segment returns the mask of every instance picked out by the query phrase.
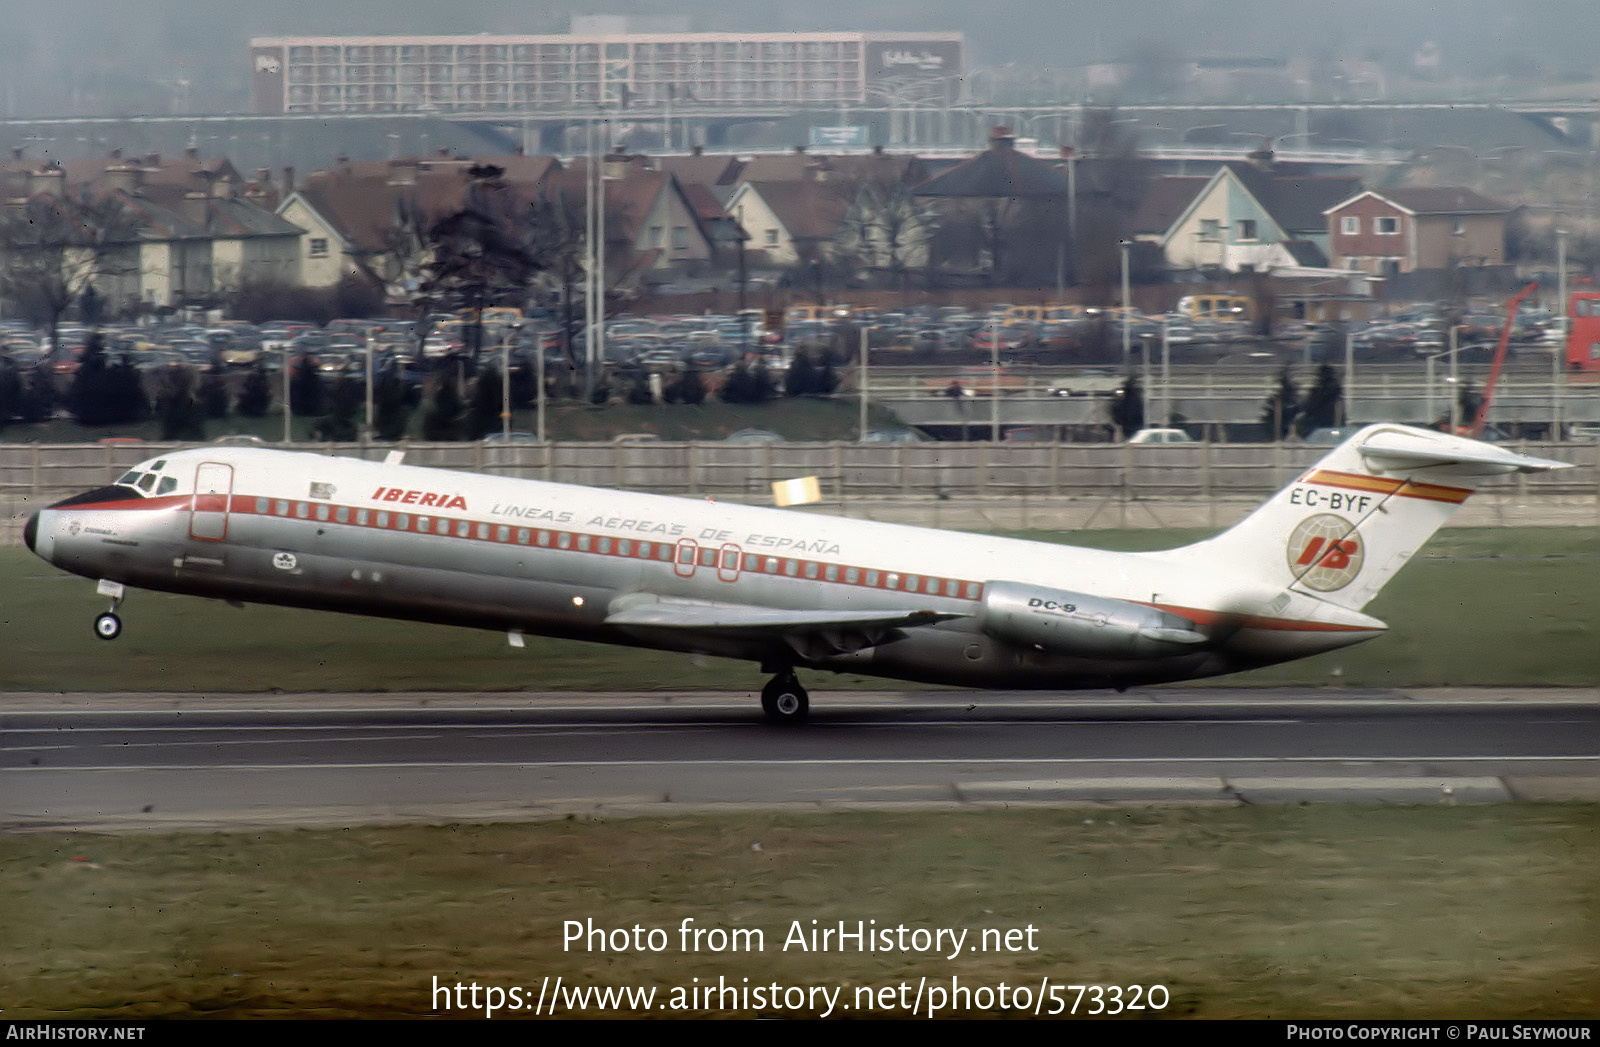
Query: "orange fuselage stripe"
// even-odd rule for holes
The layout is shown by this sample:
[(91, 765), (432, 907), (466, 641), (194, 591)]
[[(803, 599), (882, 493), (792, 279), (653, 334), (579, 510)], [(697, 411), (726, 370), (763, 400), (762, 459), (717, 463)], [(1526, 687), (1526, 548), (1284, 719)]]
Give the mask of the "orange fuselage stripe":
[(1421, 483), (1411, 481), (1318, 469), (1312, 471), (1301, 478), (1300, 482), (1376, 493), (1458, 504), (1464, 502), (1472, 493), (1471, 489)]
[[(270, 517), (310, 523), (429, 535), (440, 538), (532, 547), (537, 550), (655, 560), (670, 566), (726, 570), (716, 546), (697, 546), (693, 564), (678, 563), (678, 544), (672, 539), (621, 539), (616, 536), (477, 520), (471, 517), (398, 511), (381, 502), (378, 506), (349, 505), (318, 500), (270, 498), (235, 493), (167, 496), (68, 506), (60, 511), (196, 511)], [(931, 595), (982, 602), (984, 584), (967, 580), (867, 568), (741, 550), (731, 581), (745, 573), (904, 592), (908, 595)], [(1223, 612), (1129, 600), (1190, 619), (1200, 626), (1236, 622), (1247, 628), (1289, 632), (1371, 631), (1370, 627)], [(418, 519), (449, 522), (447, 530), (414, 530)], [(701, 551), (715, 554), (710, 563), (700, 560)], [(640, 546), (654, 546), (646, 557)], [(948, 582), (956, 583), (956, 593), (948, 591)], [(928, 582), (935, 582), (935, 592), (927, 592)], [(380, 512), (387, 522), (378, 524)], [(622, 552), (626, 540), (630, 552)]]

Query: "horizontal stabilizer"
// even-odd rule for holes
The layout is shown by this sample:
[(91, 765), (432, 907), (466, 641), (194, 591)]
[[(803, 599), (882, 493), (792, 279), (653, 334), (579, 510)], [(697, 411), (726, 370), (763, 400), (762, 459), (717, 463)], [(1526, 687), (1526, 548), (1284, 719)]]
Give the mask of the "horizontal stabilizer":
[(1493, 475), (1514, 472), (1529, 473), (1569, 468), (1572, 464), (1519, 454), (1492, 444), (1418, 430), (1392, 428), (1376, 432), (1358, 445), (1359, 455), (1374, 467), (1387, 470), (1402, 470), (1421, 467), (1446, 466), (1462, 475)]
[(645, 594), (633, 594), (615, 602), (605, 621), (609, 625), (694, 630), (747, 634), (793, 634), (842, 629), (886, 629), (920, 626), (967, 616), (962, 614), (924, 610), (898, 610), (856, 614), (832, 610), (803, 611), (714, 602), (652, 597)]

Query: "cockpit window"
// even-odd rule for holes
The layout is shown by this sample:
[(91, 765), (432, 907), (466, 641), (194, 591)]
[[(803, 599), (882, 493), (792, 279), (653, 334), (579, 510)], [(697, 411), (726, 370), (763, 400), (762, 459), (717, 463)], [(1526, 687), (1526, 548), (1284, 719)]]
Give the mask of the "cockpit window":
[(165, 460), (157, 460), (149, 467), (153, 471), (160, 471), (167, 464)]
[(156, 475), (152, 473), (147, 473), (140, 478), (137, 485), (141, 490), (148, 492), (153, 490), (158, 479)]
[(137, 470), (131, 470), (122, 476), (116, 481), (116, 485), (123, 486), (134, 486), (137, 482), (141, 475)]
[(162, 477), (160, 481), (159, 488), (157, 492), (160, 495), (166, 495), (177, 489), (177, 483), (176, 479), (172, 477)]

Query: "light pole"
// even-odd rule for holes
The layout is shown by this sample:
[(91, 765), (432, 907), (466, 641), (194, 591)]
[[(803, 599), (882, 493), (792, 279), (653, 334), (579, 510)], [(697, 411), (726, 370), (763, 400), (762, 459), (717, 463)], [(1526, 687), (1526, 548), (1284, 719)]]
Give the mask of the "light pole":
[(1561, 415), (1563, 406), (1562, 363), (1566, 353), (1570, 307), (1568, 301), (1566, 251), (1568, 231), (1559, 225), (1556, 230), (1557, 245), (1559, 313), (1560, 317), (1560, 337), (1552, 352), (1551, 382), (1552, 410), (1551, 439), (1558, 442), (1562, 435)]
[(509, 383), (509, 351), (511, 339), (520, 325), (514, 325), (510, 333), (502, 332), (501, 337), (502, 360), (501, 375), (501, 398), (502, 440), (509, 443), (511, 417)]
[(1123, 239), (1120, 243), (1121, 254), (1122, 310), (1122, 362), (1125, 371), (1131, 364), (1130, 330), (1130, 242)]
[(1449, 357), (1449, 371), (1445, 381), (1451, 388), (1451, 404), (1449, 410), (1449, 425), (1453, 436), (1459, 427), (1459, 389), (1456, 362), (1457, 354), (1468, 346), (1457, 346), (1454, 328), (1452, 324), (1449, 349), (1425, 356), (1425, 377), (1427, 418), (1425, 424), (1431, 426), (1437, 418), (1435, 386), (1435, 362), (1442, 357)]
[(282, 369), (283, 441), (286, 445), (291, 442), (290, 374), (292, 364), (291, 346), (285, 345), (282, 352)]
[(1354, 345), (1355, 336), (1353, 331), (1346, 330), (1345, 339), (1345, 361), (1344, 394), (1343, 401), (1345, 405), (1344, 416), (1337, 419), (1340, 425), (1348, 424), (1354, 413), (1355, 396)]
[(743, 222), (743, 205), (740, 204), (735, 218), (737, 250), (738, 248), (737, 265), (739, 285), (737, 299), (737, 307), (740, 335), (740, 360), (746, 359), (750, 353), (748, 319), (745, 314), (747, 277), (746, 266), (746, 244), (749, 238)]
[(1450, 435), (1458, 435), (1460, 431), (1460, 396), (1458, 378), (1459, 340), (1459, 326), (1452, 321), (1450, 325), (1448, 342), (1449, 368), (1449, 376), (1448, 380), (1451, 390), (1449, 409)]
[(1160, 426), (1166, 426), (1171, 422), (1172, 411), (1170, 401), (1170, 334), (1169, 330), (1170, 318), (1163, 315), (1161, 322), (1161, 334), (1162, 354), (1161, 377), (1162, 393), (1161, 400), (1162, 412), (1158, 417)]
[(374, 403), (373, 386), (374, 378), (373, 357), (375, 337), (370, 331), (365, 339), (365, 407), (366, 425), (365, 440), (369, 442), (374, 438)]
[(1000, 386), (1000, 326), (997, 318), (991, 322), (991, 364), (990, 387), (991, 409), (991, 442), (999, 443), (1001, 437)]

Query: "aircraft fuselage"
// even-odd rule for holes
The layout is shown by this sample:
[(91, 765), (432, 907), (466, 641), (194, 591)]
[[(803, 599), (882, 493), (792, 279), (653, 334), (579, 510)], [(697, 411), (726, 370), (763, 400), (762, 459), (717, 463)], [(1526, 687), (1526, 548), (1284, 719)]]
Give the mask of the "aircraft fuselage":
[(808, 667), (963, 686), (1072, 689), (1194, 678), (1254, 667), (1355, 643), (1382, 631), (1376, 619), (1234, 577), (1224, 566), (838, 518), (814, 514), (262, 449), (200, 448), (144, 463), (114, 485), (43, 510), (28, 526), (28, 543), (42, 558), (79, 575), (132, 587), (220, 598), (707, 654), (757, 661), (775, 670)]

